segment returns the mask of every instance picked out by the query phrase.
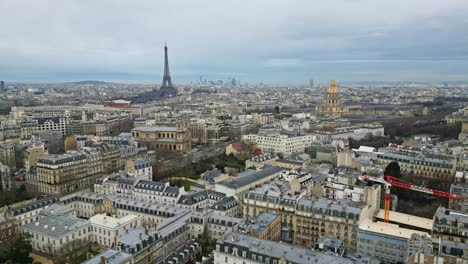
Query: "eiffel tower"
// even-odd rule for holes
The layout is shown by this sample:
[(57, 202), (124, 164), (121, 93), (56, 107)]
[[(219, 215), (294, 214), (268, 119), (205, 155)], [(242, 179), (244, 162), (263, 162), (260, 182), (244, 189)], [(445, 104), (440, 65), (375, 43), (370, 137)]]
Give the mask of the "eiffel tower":
[(177, 93), (177, 89), (173, 86), (172, 81), (170, 75), (169, 69), (168, 54), (168, 50), (166, 42), (164, 48), (165, 52), (165, 56), (164, 73), (162, 84), (160, 88), (162, 98), (163, 97), (171, 97), (176, 95)]

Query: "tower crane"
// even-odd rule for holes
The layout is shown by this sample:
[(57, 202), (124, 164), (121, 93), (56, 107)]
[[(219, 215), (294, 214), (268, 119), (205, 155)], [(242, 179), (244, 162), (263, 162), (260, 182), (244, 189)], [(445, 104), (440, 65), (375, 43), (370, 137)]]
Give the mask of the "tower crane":
[(390, 206), (390, 190), (392, 186), (415, 191), (421, 192), (435, 196), (448, 198), (454, 200), (460, 199), (459, 195), (446, 192), (425, 187), (416, 185), (412, 183), (406, 182), (392, 176), (386, 175), (382, 177), (378, 177), (367, 175), (359, 176), (359, 180), (364, 181), (370, 181), (382, 184), (385, 190), (384, 213), (384, 221), (388, 223), (389, 222)]

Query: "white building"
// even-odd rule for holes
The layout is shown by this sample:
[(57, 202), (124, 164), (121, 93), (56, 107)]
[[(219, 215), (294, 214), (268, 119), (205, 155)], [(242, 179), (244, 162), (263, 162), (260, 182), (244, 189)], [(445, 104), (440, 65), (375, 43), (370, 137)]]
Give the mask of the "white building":
[(312, 134), (314, 134), (318, 140), (327, 141), (335, 140), (339, 139), (343, 139), (345, 140), (351, 138), (355, 140), (359, 140), (364, 138), (369, 135), (378, 136), (384, 136), (384, 127), (379, 124), (366, 124), (362, 125), (336, 128), (331, 131), (316, 131)]
[(34, 250), (48, 254), (54, 255), (60, 252), (61, 247), (72, 241), (80, 239), (84, 241), (90, 241), (91, 237), (90, 225), (89, 221), (71, 216), (57, 215), (48, 215), (37, 219), (39, 220), (33, 223), (28, 223), (22, 226), (23, 231), (31, 235), (31, 243)]
[(121, 218), (117, 218), (109, 216), (105, 214), (97, 214), (89, 219), (92, 229), (92, 241), (108, 247), (115, 247), (117, 238), (119, 235), (124, 233), (128, 230), (141, 226), (143, 217), (135, 215), (130, 214), (125, 216)]
[(157, 182), (152, 181), (140, 180), (134, 185), (133, 194), (135, 199), (161, 204), (175, 204), (179, 201), (180, 197), (186, 193), (183, 187), (179, 188), (170, 186), (168, 182), (167, 183)]
[(305, 135), (296, 133), (288, 132), (276, 132), (278, 133), (260, 134), (254, 134), (244, 135), (243, 139), (251, 142), (255, 144), (257, 148), (262, 150), (262, 152), (265, 152), (277, 154), (280, 153), (287, 157), (288, 156), (294, 153), (304, 153), (305, 148), (312, 145), (316, 138), (316, 136), (312, 135)]

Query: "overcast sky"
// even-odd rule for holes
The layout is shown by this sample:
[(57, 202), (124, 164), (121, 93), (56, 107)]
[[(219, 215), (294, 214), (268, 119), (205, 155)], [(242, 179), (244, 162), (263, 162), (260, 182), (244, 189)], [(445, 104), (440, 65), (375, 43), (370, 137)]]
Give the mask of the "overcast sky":
[(39, 81), (100, 80), (159, 83), (163, 74), (164, 42), (168, 43), (171, 75), (174, 82), (180, 84), (198, 80), (200, 75), (208, 79), (225, 79), (232, 76), (249, 83), (260, 82), (286, 84), (307, 83), (310, 77), (321, 83), (332, 78), (342, 81), (441, 81), (468, 80), (468, 0), (462, 0), (252, 0), (124, 0), (0, 0), (0, 79), (14, 81)]

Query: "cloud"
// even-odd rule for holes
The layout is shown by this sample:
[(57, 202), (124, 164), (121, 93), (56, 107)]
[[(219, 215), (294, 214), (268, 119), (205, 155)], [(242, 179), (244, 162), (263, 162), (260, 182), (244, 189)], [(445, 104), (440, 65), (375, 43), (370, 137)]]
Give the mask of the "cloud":
[[(231, 72), (252, 80), (306, 82), (310, 73), (323, 78), (333, 72), (350, 71), (349, 64), (355, 74), (347, 74), (348, 78), (354, 78), (361, 68), (364, 77), (379, 79), (407, 77), (396, 75), (402, 67), (384, 60), (468, 60), (468, 30), (466, 26), (468, 2), (464, 0), (391, 0), (270, 1), (265, 0), (219, 1), (214, 0), (178, 1), (143, 0), (139, 1), (115, 0), (65, 0), (1, 0), (0, 7), (3, 11), (0, 17), (0, 66), (5, 78), (16, 80), (27, 80), (34, 78), (45, 80), (55, 80), (54, 74), (60, 71), (63, 78), (91, 75), (96, 78), (123, 76), (149, 76), (158, 81), (162, 73), (164, 40), (168, 42), (172, 74), (182, 82), (197, 79), (199, 75), (216, 78), (222, 77)], [(360, 60), (382, 61), (382, 65), (391, 66), (369, 76), (368, 64)], [(336, 68), (317, 67), (319, 61), (331, 62)], [(420, 71), (430, 70), (426, 65), (420, 64)], [(420, 73), (413, 77), (423, 79), (428, 77)], [(441, 63), (440, 67), (451, 68), (448, 64)]]

